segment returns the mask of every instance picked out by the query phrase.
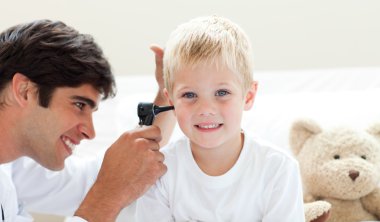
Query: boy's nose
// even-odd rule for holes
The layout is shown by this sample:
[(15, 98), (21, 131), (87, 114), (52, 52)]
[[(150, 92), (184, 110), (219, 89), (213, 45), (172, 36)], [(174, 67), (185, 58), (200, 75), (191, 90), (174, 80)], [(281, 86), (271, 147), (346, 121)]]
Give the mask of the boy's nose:
[(210, 116), (215, 115), (216, 111), (216, 108), (214, 103), (213, 102), (213, 101), (205, 99), (201, 99), (203, 100), (198, 101), (198, 109), (197, 111), (199, 115), (204, 116)]

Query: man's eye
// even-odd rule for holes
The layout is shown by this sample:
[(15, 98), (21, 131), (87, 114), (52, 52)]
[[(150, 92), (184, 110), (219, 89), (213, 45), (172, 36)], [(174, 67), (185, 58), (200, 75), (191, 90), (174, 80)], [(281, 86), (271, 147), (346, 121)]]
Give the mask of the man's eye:
[(231, 93), (226, 90), (219, 90), (214, 94), (217, 96), (225, 96)]
[(196, 96), (196, 94), (191, 92), (187, 92), (183, 94), (182, 97), (187, 98), (195, 98)]
[(85, 106), (85, 104), (81, 102), (75, 102), (75, 106), (79, 108), (81, 110), (83, 110)]

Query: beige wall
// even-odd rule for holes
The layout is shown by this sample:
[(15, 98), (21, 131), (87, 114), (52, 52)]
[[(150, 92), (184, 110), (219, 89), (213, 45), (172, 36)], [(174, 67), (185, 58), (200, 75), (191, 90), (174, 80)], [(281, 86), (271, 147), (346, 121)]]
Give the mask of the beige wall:
[(316, 1), (292, 0), (198, 0), (185, 1), (181, 0), (142, 1), (120, 0), (66, 0), (62, 1), (42, 0), (25, 1), (14, 0), (2, 2), (0, 17), (0, 30), (15, 24), (42, 18), (58, 19), (62, 20), (83, 32), (93, 34), (104, 50), (111, 63), (116, 74), (132, 74), (151, 73), (154, 69), (152, 55), (148, 48), (151, 43), (156, 43), (164, 45), (169, 34), (178, 24), (200, 15), (216, 14), (225, 16), (240, 24), (247, 32), (253, 42), (256, 69), (264, 70), (273, 69), (296, 69), (364, 66), (380, 66), (380, 0), (320, 0)]

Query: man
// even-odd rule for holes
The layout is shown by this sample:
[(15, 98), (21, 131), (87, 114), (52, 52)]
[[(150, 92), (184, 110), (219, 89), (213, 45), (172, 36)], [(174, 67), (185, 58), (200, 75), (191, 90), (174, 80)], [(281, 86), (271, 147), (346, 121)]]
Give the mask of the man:
[[(143, 127), (125, 133), (106, 151), (98, 176), (95, 166), (68, 158), (65, 165), (65, 159), (71, 155), (74, 148), (83, 139), (91, 139), (95, 137), (92, 115), (97, 109), (100, 100), (115, 96), (115, 83), (109, 65), (100, 48), (89, 35), (80, 34), (74, 29), (58, 21), (40, 20), (12, 27), (0, 34), (0, 130), (0, 191), (1, 217), (2, 221), (32, 221), (23, 208), (32, 205), (41, 209), (52, 209), (53, 213), (65, 214), (75, 212), (77, 221), (114, 221), (121, 210), (139, 197), (162, 175), (166, 172), (166, 167), (163, 163), (164, 157), (159, 151), (161, 134), (158, 126)], [(152, 49), (156, 54), (156, 77), (160, 89), (155, 101), (156, 104), (163, 105), (165, 100), (161, 93), (163, 85), (162, 78), (162, 50), (156, 47)], [(168, 139), (174, 124), (172, 114), (164, 114), (155, 122), (164, 129), (164, 143)], [(26, 163), (18, 158), (23, 156), (30, 157), (41, 165)]]

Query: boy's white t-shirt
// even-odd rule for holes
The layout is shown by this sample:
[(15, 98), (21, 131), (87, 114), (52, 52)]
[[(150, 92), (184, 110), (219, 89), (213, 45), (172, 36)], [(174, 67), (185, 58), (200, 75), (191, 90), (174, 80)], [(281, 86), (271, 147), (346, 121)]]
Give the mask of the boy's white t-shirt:
[(228, 172), (220, 176), (210, 176), (204, 173), (197, 165), (192, 155), (188, 138), (183, 138), (162, 149), (168, 170), (146, 194), (137, 201), (136, 210), (136, 220), (145, 222), (156, 221), (198, 221), (209, 222), (228, 221), (243, 222), (247, 221), (254, 222), (275, 222), (279, 221), (286, 222), (300, 222), (305, 220), (303, 205), (302, 188), (298, 164), (295, 159), (284, 152), (270, 145), (245, 135), (244, 146), (236, 163)]

